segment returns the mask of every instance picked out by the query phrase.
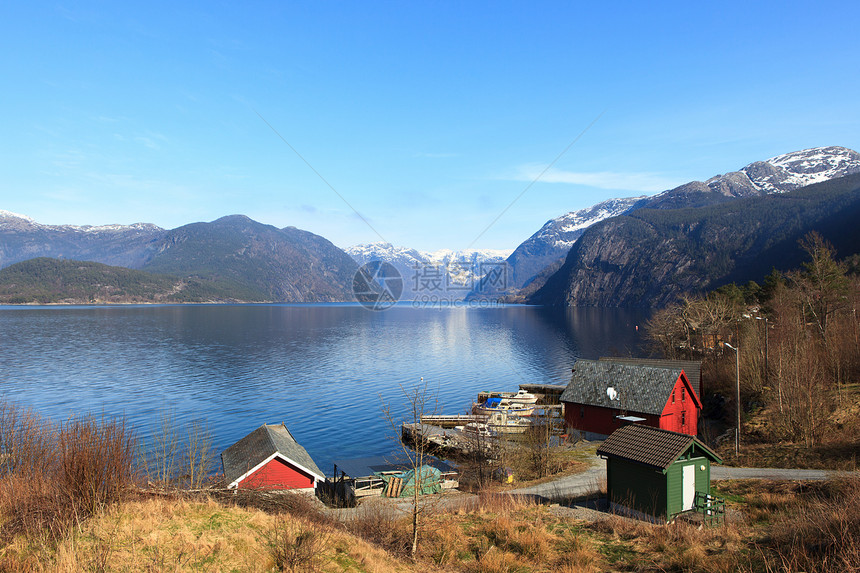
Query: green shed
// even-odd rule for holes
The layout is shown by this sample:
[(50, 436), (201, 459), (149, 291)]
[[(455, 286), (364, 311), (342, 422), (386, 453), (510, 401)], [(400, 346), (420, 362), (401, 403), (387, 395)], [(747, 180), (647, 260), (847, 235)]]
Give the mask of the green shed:
[(709, 500), (711, 462), (722, 463), (721, 458), (696, 437), (653, 427), (634, 424), (622, 427), (611, 434), (597, 450), (597, 454), (607, 460), (607, 494), (612, 507), (631, 510), (662, 521), (668, 521), (680, 513), (696, 509), (697, 498), (702, 504)]

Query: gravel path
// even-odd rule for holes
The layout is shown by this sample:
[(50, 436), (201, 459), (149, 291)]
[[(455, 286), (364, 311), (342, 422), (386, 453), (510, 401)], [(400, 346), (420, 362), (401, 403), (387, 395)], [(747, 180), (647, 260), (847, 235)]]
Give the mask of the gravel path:
[(714, 480), (737, 479), (762, 479), (785, 480), (824, 480), (844, 472), (829, 470), (799, 469), (761, 468), (735, 467), (712, 465), (711, 468), (711, 478)]
[[(557, 479), (551, 482), (507, 491), (512, 494), (529, 495), (537, 496), (551, 502), (556, 502), (584, 496), (599, 489), (600, 485), (605, 483), (606, 476), (605, 461), (595, 456), (589, 469), (582, 473)], [(743, 479), (798, 480), (824, 480), (844, 472), (828, 470), (761, 468), (735, 467), (711, 465), (711, 480)]]
[(506, 493), (521, 495), (533, 495), (552, 502), (564, 500), (583, 496), (599, 490), (606, 478), (605, 461), (595, 456), (589, 468), (583, 472), (574, 475), (562, 477), (547, 483), (507, 491)]
[[(599, 490), (606, 480), (605, 461), (594, 455), (588, 469), (578, 474), (562, 477), (547, 483), (509, 490), (503, 493), (515, 495), (533, 496), (545, 503), (558, 503), (584, 497)], [(844, 472), (827, 470), (732, 467), (716, 465), (711, 465), (711, 476), (713, 480), (739, 479), (801, 480), (824, 480)], [(411, 501), (406, 499), (391, 500), (383, 498), (374, 498), (363, 501), (360, 507), (350, 510), (328, 510), (341, 519), (357, 516), (365, 512), (390, 511), (405, 513), (411, 512)], [(450, 491), (440, 498), (425, 498), (422, 502), (437, 508), (445, 507), (450, 508), (467, 505), (477, 499), (475, 495)], [(600, 514), (600, 500), (595, 499), (588, 502), (578, 503), (572, 508), (556, 508), (560, 511), (570, 512), (575, 510), (584, 514), (575, 516), (588, 519)]]

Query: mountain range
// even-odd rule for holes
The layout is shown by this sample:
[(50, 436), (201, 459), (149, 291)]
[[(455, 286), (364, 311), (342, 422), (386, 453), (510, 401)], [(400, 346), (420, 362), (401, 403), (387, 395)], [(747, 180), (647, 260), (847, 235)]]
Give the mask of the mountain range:
[(360, 265), (375, 261), (383, 261), (392, 265), (404, 280), (402, 300), (417, 300), (439, 298), (450, 300), (460, 300), (465, 298), (491, 266), (501, 265), (512, 252), (508, 250), (474, 249), (455, 251), (446, 249), (430, 252), (394, 246), (389, 243), (358, 244), (344, 250)]
[[(792, 242), (804, 231), (816, 228), (848, 254), (860, 251), (853, 237), (854, 192), (855, 174), (860, 173), (860, 153), (842, 147), (824, 147), (783, 154), (704, 181), (694, 181), (653, 196), (612, 199), (550, 220), (512, 252), (487, 250), (425, 252), (379, 243), (340, 249), (324, 238), (292, 227), (278, 228), (237, 215), (168, 230), (149, 224), (91, 226), (43, 225), (25, 216), (0, 210), (0, 268), (36, 258), (88, 261), (150, 273), (170, 280), (79, 266), (57, 265), (51, 272), (78, 284), (83, 276), (112, 285), (121, 277), (124, 285), (135, 279), (147, 284), (146, 296), (197, 301), (352, 301), (352, 282), (359, 265), (375, 259), (391, 263), (405, 280), (403, 299), (415, 298), (433, 284), (448, 299), (488, 294), (474, 289), (503, 268), (504, 280), (495, 282), (492, 294), (513, 302), (613, 306), (666, 304), (680, 293), (710, 288), (728, 280), (745, 281), (798, 260)], [(15, 268), (16, 285), (27, 272), (45, 272), (50, 264), (42, 259), (37, 266)], [(0, 269), (0, 282), (10, 273)], [(103, 292), (94, 287), (79, 293)]]
[(675, 300), (681, 294), (707, 291), (730, 282), (760, 281), (774, 268), (783, 271), (799, 267), (803, 257), (798, 241), (810, 231), (817, 231), (836, 247), (837, 256), (846, 257), (860, 251), (860, 234), (856, 221), (860, 220), (860, 175), (851, 175), (782, 194), (747, 198), (694, 209), (641, 209), (626, 215), (608, 220), (589, 229), (572, 248), (563, 265), (544, 285), (527, 299), (531, 304), (589, 306), (662, 306)]
[(259, 223), (241, 215), (228, 216), (209, 223), (194, 223), (170, 230), (147, 224), (119, 225), (92, 227), (42, 225), (27, 217), (4, 211), (0, 215), (0, 266), (39, 257), (95, 262), (192, 280), (200, 286), (205, 300), (228, 301), (261, 301), (306, 302), (352, 300), (352, 280), (358, 266), (347, 254), (322, 237), (291, 227), (281, 229)]

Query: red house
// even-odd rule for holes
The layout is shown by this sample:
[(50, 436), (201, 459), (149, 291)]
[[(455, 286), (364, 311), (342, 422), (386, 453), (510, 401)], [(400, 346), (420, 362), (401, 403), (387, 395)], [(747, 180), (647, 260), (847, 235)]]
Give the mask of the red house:
[(599, 439), (607, 436), (623, 425), (635, 423), (695, 436), (697, 432), (697, 423), (702, 404), (683, 369), (679, 367), (661, 367), (604, 360), (599, 361), (579, 360), (575, 364), (571, 381), (559, 399), (564, 406), (566, 428), (581, 432), (589, 439)]
[(248, 488), (274, 490), (286, 489), (313, 492), (318, 481), (324, 481), (325, 477), (308, 453), (293, 437), (283, 423), (269, 425), (265, 424), (226, 449), (221, 455), (223, 469), (229, 488)]

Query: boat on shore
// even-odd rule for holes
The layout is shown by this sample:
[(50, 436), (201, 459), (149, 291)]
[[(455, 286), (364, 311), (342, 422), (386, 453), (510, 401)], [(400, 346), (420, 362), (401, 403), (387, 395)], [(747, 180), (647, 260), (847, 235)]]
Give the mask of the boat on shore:
[(525, 433), (532, 425), (532, 421), (529, 417), (516, 414), (510, 414), (504, 411), (494, 413), (487, 418), (486, 424), (492, 434), (499, 435), (509, 435)]
[(503, 413), (496, 413), (490, 416), (476, 416), (476, 421), (468, 423), (464, 426), (456, 426), (454, 429), (459, 431), (468, 438), (473, 439), (487, 439), (496, 438), (505, 435), (522, 434), (531, 426), (531, 422), (529, 418), (518, 416), (509, 417)]

